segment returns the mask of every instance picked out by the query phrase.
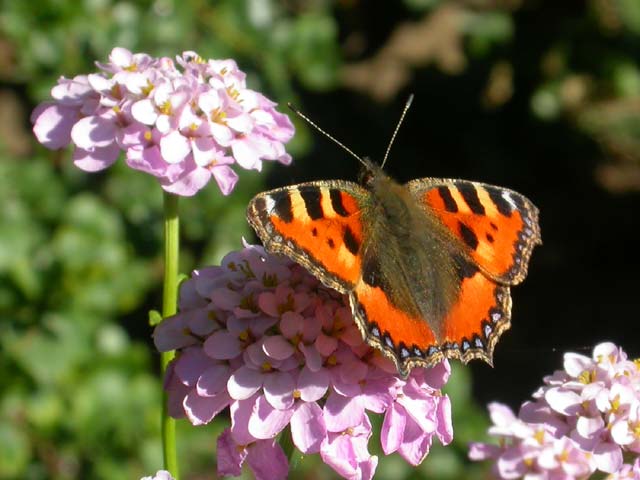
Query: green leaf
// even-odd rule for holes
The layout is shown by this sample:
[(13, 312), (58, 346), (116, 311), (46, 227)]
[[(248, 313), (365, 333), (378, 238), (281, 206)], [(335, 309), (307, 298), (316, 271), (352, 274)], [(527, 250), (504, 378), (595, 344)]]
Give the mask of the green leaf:
[(30, 449), (29, 440), (25, 432), (19, 430), (11, 424), (7, 422), (0, 422), (0, 478), (20, 478), (25, 471), (30, 457)]
[(149, 319), (149, 324), (151, 327), (155, 327), (157, 325), (162, 322), (163, 318), (160, 312), (156, 310), (151, 310), (148, 317)]

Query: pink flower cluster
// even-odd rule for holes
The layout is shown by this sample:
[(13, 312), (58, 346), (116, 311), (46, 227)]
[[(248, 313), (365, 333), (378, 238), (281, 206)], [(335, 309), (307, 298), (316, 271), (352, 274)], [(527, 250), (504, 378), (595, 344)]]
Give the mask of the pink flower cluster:
[[(595, 346), (592, 358), (569, 352), (564, 357), (564, 369), (544, 378), (544, 385), (532, 395), (535, 400), (524, 402), (517, 417), (507, 406), (495, 403), (488, 406), (493, 424), (488, 433), (499, 438), (499, 445), (479, 443), (471, 444), (469, 456), (474, 460), (494, 460), (493, 473), (499, 479), (585, 479), (597, 471), (612, 474), (609, 478), (640, 478), (640, 466), (637, 459), (640, 451), (640, 363), (628, 360), (624, 351), (610, 342)], [(636, 460), (634, 465), (624, 464), (623, 454)]]
[(91, 172), (105, 169), (115, 162), (121, 151), (126, 151), (126, 163), (132, 168), (153, 175), (167, 192), (187, 196), (193, 195), (213, 178), (225, 196), (232, 191), (239, 177), (230, 166), (236, 162), (241, 168), (261, 170), (262, 160), (275, 160), (288, 165), (292, 158), (285, 152), (284, 144), (292, 138), (294, 130), (289, 118), (275, 110), (275, 103), (261, 94), (246, 87), (245, 76), (233, 60), (204, 60), (193, 52), (185, 52), (175, 60), (181, 69), (170, 58), (155, 58), (143, 53), (134, 54), (123, 48), (113, 48), (107, 64), (96, 64), (102, 72), (77, 76), (72, 79), (61, 78), (51, 92), (54, 101), (40, 104), (32, 114), (33, 131), (40, 142), (49, 149), (58, 149), (74, 143), (73, 161), (79, 168)]
[(451, 373), (446, 361), (430, 369), (414, 369), (406, 380), (401, 379), (390, 361), (364, 343), (342, 296), (323, 286), (303, 268), (287, 259), (268, 255), (261, 247), (247, 246), (243, 250), (227, 255), (221, 265), (198, 270), (181, 286), (180, 313), (163, 321), (153, 333), (159, 351), (178, 350), (178, 355), (168, 368), (165, 384), (169, 397), (169, 410), (173, 417), (187, 417), (193, 425), (208, 423), (225, 408), (230, 407), (231, 425), (218, 439), (217, 462), (219, 475), (239, 475), (245, 461), (258, 479), (278, 479), (287, 477), (288, 459), (276, 437), (289, 434), (293, 445), (304, 454), (320, 454), (324, 462), (346, 479), (371, 479), (379, 460), (368, 452), (368, 443), (372, 429), (368, 412), (384, 415), (381, 433), (382, 449), (386, 455), (396, 451), (412, 465), (418, 465), (428, 454), (434, 436), (445, 445), (453, 439), (449, 398), (440, 391)]

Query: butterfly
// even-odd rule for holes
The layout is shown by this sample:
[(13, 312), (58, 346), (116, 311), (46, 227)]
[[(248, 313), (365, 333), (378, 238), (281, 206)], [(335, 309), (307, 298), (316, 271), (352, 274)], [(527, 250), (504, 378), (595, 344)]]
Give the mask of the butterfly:
[(381, 167), (368, 160), (358, 158), (364, 166), (360, 183), (339, 180), (317, 181), (284, 187), (258, 194), (248, 203), (247, 218), (269, 252), (286, 255), (303, 266), (327, 286), (347, 295), (355, 321), (365, 341), (392, 360), (404, 378), (414, 366), (429, 367), (446, 358), (454, 358), (466, 363), (472, 359), (481, 359), (492, 365), (493, 352), (500, 335), (510, 327), (511, 305), (510, 287), (524, 281), (533, 248), (541, 242), (537, 208), (524, 196), (512, 190), (482, 183), (455, 179), (421, 178), (402, 185), (385, 174)]

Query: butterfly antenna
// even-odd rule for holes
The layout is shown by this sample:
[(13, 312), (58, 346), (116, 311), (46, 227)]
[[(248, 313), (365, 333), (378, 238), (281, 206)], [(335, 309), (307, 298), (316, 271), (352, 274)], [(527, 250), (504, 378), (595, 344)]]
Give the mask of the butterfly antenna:
[(310, 125), (339, 146), (348, 153), (359, 161), (362, 165), (367, 166), (366, 162), (359, 156), (334, 137), (320, 127), (314, 122), (290, 103), (287, 103), (288, 107), (298, 116), (305, 121)]
[(394, 142), (401, 125), (402, 124), (407, 112), (411, 106), (414, 96), (415, 95), (411, 94), (408, 99), (405, 105), (400, 118), (394, 131), (384, 156), (381, 166), (382, 169), (386, 162), (390, 152), (392, 146)]

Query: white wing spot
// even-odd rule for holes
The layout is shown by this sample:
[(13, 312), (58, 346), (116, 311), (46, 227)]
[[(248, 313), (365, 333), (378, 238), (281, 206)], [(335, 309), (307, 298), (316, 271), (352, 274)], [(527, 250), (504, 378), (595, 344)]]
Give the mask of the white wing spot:
[(274, 210), (275, 206), (275, 202), (271, 196), (269, 195), (267, 196), (266, 197), (266, 210), (269, 214)]
[(512, 208), (512, 210), (517, 210), (517, 206), (513, 199), (512, 198), (509, 192), (503, 191), (502, 194), (503, 199), (509, 203)]

